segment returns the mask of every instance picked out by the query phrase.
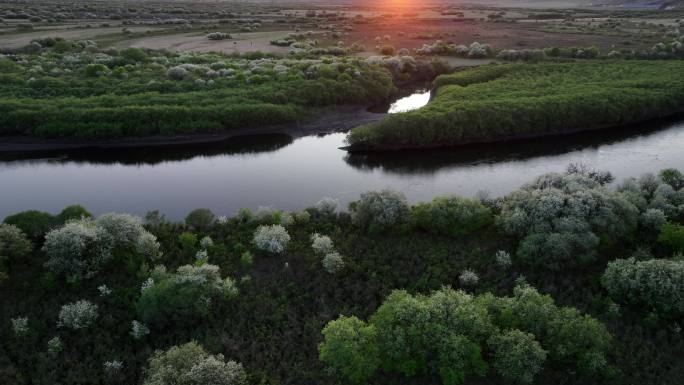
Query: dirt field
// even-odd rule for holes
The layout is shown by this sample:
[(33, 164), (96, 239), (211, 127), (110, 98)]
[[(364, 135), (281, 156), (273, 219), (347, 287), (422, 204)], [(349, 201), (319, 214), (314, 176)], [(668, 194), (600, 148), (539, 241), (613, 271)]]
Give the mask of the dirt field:
[[(617, 36), (598, 33), (565, 33), (547, 32), (542, 30), (543, 25), (526, 23), (496, 23), (476, 21), (457, 21), (441, 19), (422, 20), (418, 22), (410, 23), (399, 19), (394, 22), (355, 25), (354, 30), (340, 39), (347, 44), (360, 43), (371, 49), (378, 44), (374, 38), (387, 36), (391, 39), (381, 44), (392, 44), (396, 49), (406, 48), (411, 49), (420, 47), (424, 44), (433, 44), (437, 39), (458, 44), (469, 44), (475, 41), (490, 44), (494, 50), (504, 49), (537, 48), (542, 48), (554, 46), (588, 46), (595, 45), (604, 50), (623, 47), (626, 36)], [(430, 36), (425, 38), (411, 38), (415, 33)], [(628, 47), (634, 48), (634, 44)]]
[(258, 51), (270, 53), (287, 53), (289, 48), (276, 46), (270, 44), (271, 40), (286, 36), (291, 31), (272, 31), (268, 32), (257, 32), (233, 34), (233, 39), (218, 41), (213, 41), (206, 38), (205, 35), (198, 32), (173, 34), (158, 36), (145, 37), (115, 44), (117, 48), (133, 47), (155, 49), (164, 49), (175, 51), (210, 52), (209, 51), (229, 53), (240, 52), (240, 53)]
[[(96, 39), (101, 36), (116, 34), (121, 32), (122, 28), (120, 26), (116, 27), (71, 29), (56, 28), (56, 29), (43, 30), (0, 36), (0, 48), (11, 49), (16, 49), (30, 44), (31, 40), (44, 37), (59, 37), (71, 40), (82, 40), (87, 39), (91, 40)], [(144, 26), (131, 26), (127, 28), (132, 32), (144, 32), (149, 30), (154, 31), (163, 30), (163, 28)]]

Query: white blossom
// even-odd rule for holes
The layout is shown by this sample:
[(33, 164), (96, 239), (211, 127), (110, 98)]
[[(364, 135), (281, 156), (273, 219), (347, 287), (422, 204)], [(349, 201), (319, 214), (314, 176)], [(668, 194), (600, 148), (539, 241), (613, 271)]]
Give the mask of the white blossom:
[(198, 261), (207, 261), (208, 259), (208, 254), (206, 250), (201, 250), (196, 253), (195, 258)]
[(315, 207), (321, 214), (332, 215), (334, 214), (339, 204), (339, 201), (333, 198), (328, 197), (324, 197), (316, 203)]
[(45, 266), (54, 273), (63, 273), (71, 280), (93, 277), (99, 270), (100, 266), (111, 259), (112, 244), (106, 231), (90, 220), (70, 221), (62, 227), (51, 231), (46, 236), (43, 248), (49, 258)]
[(467, 270), (462, 271), (460, 275), (459, 276), (459, 282), (464, 286), (472, 286), (476, 285), (479, 281), (479, 276), (473, 271), (469, 269), (465, 269)]
[(141, 233), (136, 242), (135, 248), (137, 252), (153, 260), (156, 260), (160, 258), (162, 254), (160, 250), (160, 244), (157, 240), (156, 236), (146, 231)]
[(498, 250), (495, 256), (495, 259), (498, 266), (504, 269), (509, 269), (512, 265), (512, 261), (511, 256), (509, 252), (502, 250)]
[(15, 335), (20, 336), (27, 334), (29, 330), (28, 322), (28, 318), (26, 317), (19, 317), (11, 319), (12, 329)]
[(385, 190), (378, 192), (372, 191), (361, 194), (361, 199), (351, 205), (351, 214), (353, 222), (364, 227), (369, 226), (376, 226), (382, 229), (398, 224), (408, 223), (410, 218), (410, 210), (406, 198), (402, 193), (391, 190)]
[(80, 301), (62, 306), (62, 307), (59, 313), (58, 327), (65, 327), (77, 330), (80, 329), (86, 328), (92, 324), (98, 316), (98, 306), (86, 300), (80, 300)]
[(96, 222), (97, 226), (105, 230), (116, 246), (135, 246), (140, 236), (146, 232), (142, 225), (143, 221), (142, 218), (123, 213), (107, 213), (97, 218)]
[(342, 270), (345, 265), (343, 257), (339, 253), (335, 252), (331, 252), (326, 254), (322, 261), (323, 268), (330, 274), (334, 274)]
[(154, 285), (155, 282), (153, 278), (152, 277), (148, 277), (141, 285), (141, 290), (140, 288), (141, 293), (142, 293)]
[(99, 292), (101, 297), (105, 297), (110, 295), (112, 292), (112, 290), (105, 284), (98, 286), (98, 290)]
[(203, 250), (207, 250), (208, 249), (214, 245), (214, 243), (211, 237), (207, 236), (206, 236), (200, 240), (200, 246)]
[(131, 336), (135, 339), (140, 339), (145, 336), (149, 334), (150, 332), (149, 328), (143, 323), (140, 322), (136, 320), (132, 320), (132, 327), (130, 333)]
[(319, 254), (324, 255), (332, 251), (333, 251), (333, 243), (330, 237), (316, 233), (313, 233), (310, 237), (312, 243), (312, 247), (315, 252)]
[(63, 349), (62, 343), (60, 337), (56, 336), (49, 340), (47, 344), (48, 348), (48, 353), (52, 355), (56, 355), (60, 353)]
[(667, 222), (667, 218), (665, 214), (662, 210), (658, 209), (651, 209), (646, 210), (645, 212), (641, 214), (640, 221), (643, 226), (649, 230), (658, 231), (662, 225)]
[(103, 368), (105, 372), (106, 375), (110, 376), (115, 375), (120, 372), (123, 367), (123, 361), (113, 360), (111, 361), (107, 361), (103, 363)]
[(290, 240), (290, 237), (285, 228), (281, 225), (273, 225), (269, 226), (260, 226), (255, 230), (253, 241), (255, 245), (258, 249), (272, 253), (282, 253)]
[(217, 217), (217, 223), (223, 225), (227, 224), (229, 220), (230, 219), (226, 216), (221, 216)]

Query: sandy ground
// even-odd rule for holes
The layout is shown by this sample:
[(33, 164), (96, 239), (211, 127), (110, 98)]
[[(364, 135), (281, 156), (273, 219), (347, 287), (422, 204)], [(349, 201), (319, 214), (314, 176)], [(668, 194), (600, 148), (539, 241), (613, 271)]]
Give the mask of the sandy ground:
[(209, 52), (209, 51), (229, 53), (238, 52), (249, 52), (258, 51), (270, 53), (287, 53), (289, 48), (275, 46), (270, 44), (271, 40), (279, 38), (286, 37), (290, 31), (272, 31), (268, 32), (257, 32), (233, 34), (233, 39), (218, 41), (209, 40), (202, 34), (195, 32), (145, 37), (117, 44), (118, 48), (127, 47), (147, 48), (152, 49), (165, 49), (173, 51), (178, 51)]
[[(59, 37), (71, 40), (95, 39), (99, 36), (121, 33), (122, 27), (107, 27), (105, 28), (93, 28), (71, 29), (67, 30), (63, 29), (44, 30), (0, 36), (0, 48), (11, 49), (16, 49), (28, 45), (33, 39), (45, 37)], [(128, 29), (132, 32), (144, 32), (150, 30), (154, 31), (164, 29), (147, 26), (129, 26)]]

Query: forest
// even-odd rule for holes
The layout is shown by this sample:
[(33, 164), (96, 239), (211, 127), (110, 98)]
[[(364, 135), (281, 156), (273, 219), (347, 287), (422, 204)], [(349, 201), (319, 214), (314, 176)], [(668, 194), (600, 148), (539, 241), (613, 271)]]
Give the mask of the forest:
[(459, 384), (466, 383), (677, 384), (684, 369), (681, 362), (684, 270), (684, 176), (676, 168), (615, 182), (611, 173), (572, 163), (564, 173), (543, 174), (502, 198), (446, 196), (411, 206), (402, 193), (390, 190), (365, 192), (344, 211), (333, 198), (324, 198), (307, 210), (288, 212), (268, 207), (241, 210), (232, 217), (218, 217), (208, 209), (191, 210), (182, 223), (168, 221), (159, 211), (150, 211), (142, 218), (121, 212), (94, 216), (83, 207), (74, 204), (55, 214), (33, 210), (9, 215), (0, 226), (1, 286), (0, 375), (12, 384), (225, 384), (374, 383)]

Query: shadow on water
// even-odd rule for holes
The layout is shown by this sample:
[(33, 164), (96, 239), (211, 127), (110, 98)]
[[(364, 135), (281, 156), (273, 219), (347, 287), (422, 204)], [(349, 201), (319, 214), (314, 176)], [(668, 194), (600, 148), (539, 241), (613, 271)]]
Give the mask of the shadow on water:
[(425, 150), (412, 150), (370, 153), (347, 153), (344, 159), (347, 164), (357, 169), (368, 171), (379, 170), (389, 173), (405, 175), (431, 174), (447, 168), (512, 161), (520, 161), (538, 157), (550, 157), (580, 150), (595, 149), (604, 146), (648, 136), (654, 133), (668, 129), (676, 122), (680, 122), (684, 115), (680, 115), (643, 124), (602, 130), (590, 131), (567, 135), (487, 144)]
[(33, 159), (81, 163), (102, 164), (143, 165), (153, 165), (168, 162), (189, 160), (198, 157), (204, 157), (238, 155), (247, 155), (273, 152), (283, 148), (293, 143), (293, 138), (286, 134), (261, 134), (257, 135), (239, 136), (230, 138), (224, 141), (208, 143), (160, 146), (102, 149), (84, 149), (65, 151), (44, 151), (32, 153), (12, 154), (0, 156), (0, 161), (12, 161)]

